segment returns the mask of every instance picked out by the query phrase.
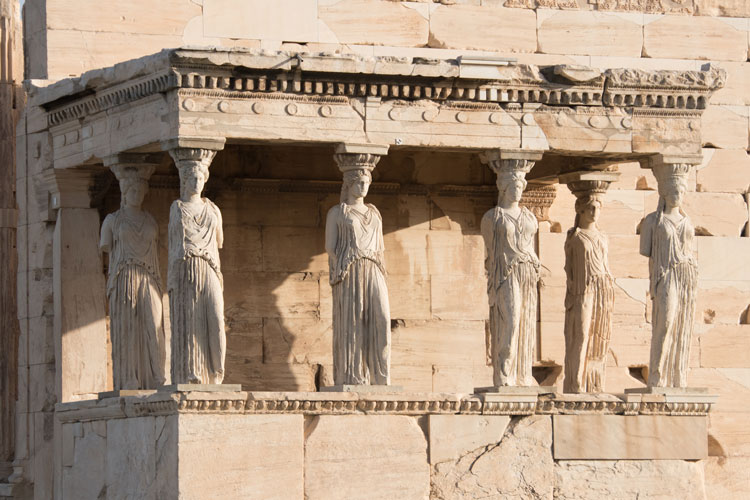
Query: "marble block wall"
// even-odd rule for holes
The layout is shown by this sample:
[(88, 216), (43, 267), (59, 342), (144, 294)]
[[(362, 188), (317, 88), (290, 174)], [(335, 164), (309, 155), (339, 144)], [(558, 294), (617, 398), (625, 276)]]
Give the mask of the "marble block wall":
[[(691, 180), (686, 209), (698, 229), (699, 287), (696, 327), (691, 360), (691, 385), (708, 387), (721, 397), (709, 417), (709, 458), (705, 465), (707, 497), (742, 498), (750, 491), (750, 434), (745, 423), (750, 413), (750, 360), (741, 354), (750, 350), (750, 275), (743, 263), (749, 254), (747, 193), (750, 189), (750, 61), (750, 2), (743, 0), (625, 1), (512, 0), (398, 1), (374, 0), (216, 0), (112, 1), (102, 10), (95, 0), (25, 0), (27, 77), (54, 80), (172, 47), (189, 44), (341, 52), (404, 57), (451, 58), (464, 54), (503, 56), (534, 64), (581, 64), (593, 67), (694, 70), (709, 62), (728, 70), (727, 85), (715, 94), (702, 119), (704, 161)], [(228, 381), (269, 389), (312, 388), (327, 380), (330, 363), (330, 301), (320, 215), (339, 198), (336, 193), (221, 190), (217, 183), (215, 201), (224, 210), (229, 235), (222, 257), (227, 281)], [(383, 212), (394, 320), (394, 382), (415, 390), (466, 390), (492, 380), (484, 352), (485, 299), (478, 219), (493, 200), (374, 192), (368, 199)], [(21, 322), (17, 432), (20, 458), (31, 458), (26, 474), (35, 478), (36, 498), (48, 498), (52, 487), (55, 364), (52, 325), (52, 228), (36, 198), (37, 175), (49, 162), (43, 134), (25, 137), (20, 123), (18, 145), (19, 264), (18, 307)], [(602, 231), (610, 237), (610, 260), (618, 288), (607, 387), (611, 392), (639, 385), (648, 356), (650, 306), (647, 291), (647, 260), (637, 255), (637, 223), (656, 205), (655, 182), (648, 172), (632, 164), (619, 166), (623, 177), (610, 188), (602, 215)], [(558, 367), (562, 360), (562, 243), (573, 218), (573, 196), (561, 187), (539, 237), (539, 251), (548, 274), (540, 299), (539, 364), (548, 366), (548, 382), (560, 384)], [(398, 171), (420, 184), (487, 184), (494, 182), (475, 158), (429, 153), (393, 153), (376, 168), (376, 182), (403, 182)], [(276, 147), (254, 166), (246, 166), (248, 150), (220, 153), (211, 175), (265, 177), (339, 180), (329, 151), (288, 153)], [(166, 245), (166, 214), (177, 188), (152, 188), (145, 205), (164, 225), (161, 245)], [(596, 474), (594, 469), (570, 469), (569, 474)], [(113, 211), (117, 203), (108, 197), (106, 211)], [(166, 163), (161, 174), (175, 174)]]

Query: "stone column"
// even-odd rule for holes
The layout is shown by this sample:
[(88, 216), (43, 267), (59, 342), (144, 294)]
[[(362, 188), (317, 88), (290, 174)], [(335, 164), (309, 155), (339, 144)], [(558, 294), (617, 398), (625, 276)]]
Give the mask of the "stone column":
[(372, 180), (371, 173), (381, 157), (387, 153), (388, 146), (368, 144), (340, 144), (336, 149), (334, 158), (343, 175), (340, 203), (329, 209), (326, 221), (326, 247), (329, 257), (330, 283), (332, 287), (333, 353), (334, 389), (346, 391), (348, 386), (390, 385), (390, 356), (391, 340), (389, 299), (385, 276), (382, 218), (375, 205), (363, 203)]
[(19, 6), (17, 0), (0, 0), (0, 111), (0, 179), (0, 255), (4, 256), (0, 265), (0, 342), (0, 483), (10, 474), (12, 461), (14, 457), (15, 418), (15, 406), (18, 388), (18, 358), (19, 326), (17, 306), (17, 256), (16, 251), (17, 217), (16, 199), (14, 187), (16, 183), (15, 146), (16, 139), (15, 129), (23, 102), (20, 83), (23, 79), (23, 60)]
[(180, 176), (180, 198), (174, 201), (170, 209), (169, 232), (169, 262), (167, 287), (170, 303), (171, 335), (171, 376), (173, 384), (191, 384), (210, 385), (221, 384), (225, 375), (226, 340), (224, 320), (223, 282), (218, 250), (223, 246), (223, 230), (220, 210), (210, 199), (200, 197), (209, 174), (209, 167), (216, 153), (224, 147), (224, 139), (199, 139), (179, 138), (162, 144), (174, 160)]
[(536, 217), (527, 209), (519, 205), (526, 183), (525, 176), (543, 153), (532, 151), (509, 151), (491, 150), (482, 154), (480, 159), (496, 173), (499, 193), (497, 206), (485, 213), (482, 219), (481, 228), (486, 250), (486, 264), (490, 314), (491, 352), (494, 375), (494, 388), (477, 388), (480, 392), (502, 392), (502, 387), (513, 386), (531, 387), (537, 385), (532, 376), (532, 368), (535, 352), (537, 321), (538, 287), (540, 264), (535, 248), (538, 225)]
[(46, 175), (50, 211), (56, 212), (56, 221), (53, 239), (53, 287), (56, 376), (55, 384), (58, 402), (96, 397), (97, 393), (107, 390), (108, 368), (105, 290), (102, 260), (98, 247), (100, 220), (98, 210), (90, 207), (89, 190), (93, 182), (93, 171), (68, 169), (64, 170), (50, 170)]
[(697, 260), (694, 254), (695, 229), (682, 207), (690, 170), (701, 161), (699, 157), (659, 155), (648, 159), (648, 164), (657, 180), (659, 199), (656, 211), (648, 215), (641, 225), (640, 253), (649, 258), (650, 282), (650, 294), (652, 301), (652, 336), (648, 380), (648, 388), (653, 392), (688, 388), (687, 376), (696, 301), (698, 273)]
[(605, 235), (600, 232), (597, 224), (604, 194), (611, 183), (619, 177), (617, 172), (584, 171), (560, 175), (559, 182), (566, 185), (577, 198), (575, 206), (576, 215), (574, 228), (569, 229), (565, 244), (566, 295), (565, 300), (565, 366), (564, 393), (604, 392), (606, 362), (612, 327), (612, 317), (614, 305), (614, 281), (608, 266), (608, 243)]

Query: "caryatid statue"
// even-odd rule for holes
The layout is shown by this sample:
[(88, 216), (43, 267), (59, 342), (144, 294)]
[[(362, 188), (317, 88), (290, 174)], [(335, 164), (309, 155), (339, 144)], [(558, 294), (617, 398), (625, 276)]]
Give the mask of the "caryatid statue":
[(335, 385), (390, 385), (390, 348), (391, 344), (390, 311), (385, 275), (384, 249), (381, 214), (374, 205), (363, 203), (372, 180), (371, 172), (382, 155), (387, 153), (387, 146), (342, 144), (336, 149), (335, 160), (343, 174), (340, 202), (329, 210), (326, 221), (325, 246), (328, 254), (333, 300), (333, 368)]
[(138, 164), (145, 159), (145, 155), (119, 155), (106, 159), (119, 182), (121, 195), (121, 208), (107, 216), (102, 224), (100, 246), (101, 250), (109, 254), (109, 274), (107, 282), (107, 295), (109, 300), (110, 328), (113, 368), (113, 390), (155, 389), (165, 383), (165, 336), (163, 324), (162, 289), (158, 258), (158, 226), (152, 215), (140, 209), (148, 188), (148, 181), (154, 169), (154, 165)]
[(576, 214), (574, 226), (568, 232), (565, 244), (565, 262), (566, 284), (564, 333), (565, 337), (565, 364), (564, 393), (600, 392), (604, 391), (606, 361), (611, 334), (614, 303), (614, 280), (610, 272), (608, 262), (608, 243), (606, 237), (597, 226), (603, 196), (610, 183), (619, 175), (613, 172), (578, 172), (561, 176), (560, 183), (566, 183), (576, 198), (575, 208)]
[(685, 163), (673, 163), (657, 162), (651, 167), (658, 183), (659, 200), (657, 210), (646, 217), (641, 225), (640, 253), (649, 258), (650, 292), (652, 300), (652, 335), (648, 387), (687, 387), (687, 375), (696, 299), (697, 278), (697, 265), (693, 250), (695, 231), (690, 220), (681, 207), (686, 190), (690, 165)]
[(210, 149), (178, 147), (169, 150), (179, 171), (180, 183), (180, 198), (174, 201), (170, 209), (168, 286), (172, 335), (171, 350), (172, 383), (221, 384), (225, 374), (226, 339), (224, 317), (223, 280), (220, 266), (219, 251), (223, 244), (222, 216), (217, 206), (207, 198), (202, 198), (201, 194), (209, 175), (208, 168), (217, 151)]
[(534, 164), (532, 160), (523, 158), (527, 153), (519, 155), (523, 159), (503, 158), (503, 152), (488, 152), (483, 155), (483, 159), (497, 175), (498, 199), (497, 206), (486, 212), (481, 220), (481, 231), (485, 242), (486, 254), (485, 266), (487, 273), (490, 314), (490, 327), (492, 338), (492, 358), (495, 386), (536, 386), (532, 374), (537, 322), (537, 300), (540, 264), (534, 248), (538, 225), (536, 217), (526, 208), (519, 205), (526, 183), (525, 176)]

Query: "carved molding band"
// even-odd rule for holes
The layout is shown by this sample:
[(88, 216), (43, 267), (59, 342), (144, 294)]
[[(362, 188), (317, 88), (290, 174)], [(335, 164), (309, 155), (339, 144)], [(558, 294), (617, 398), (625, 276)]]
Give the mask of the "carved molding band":
[(370, 414), (409, 415), (444, 414), (483, 414), (506, 415), (559, 414), (685, 415), (705, 415), (710, 412), (716, 398), (712, 396), (697, 396), (693, 398), (660, 396), (642, 402), (639, 397), (620, 396), (601, 394), (584, 398), (558, 394), (526, 397), (493, 395), (484, 399), (481, 395), (429, 394), (425, 395), (405, 394), (372, 395), (352, 393), (310, 393), (298, 392), (276, 393), (233, 392), (217, 393), (155, 393), (151, 394), (57, 404), (56, 415), (61, 422), (190, 413), (293, 414), (319, 415)]
[[(465, 64), (459, 59), (427, 60), (416, 58), (366, 58), (350, 55), (324, 55), (281, 52), (274, 53), (237, 51), (237, 68), (222, 63), (208, 64), (215, 51), (175, 49), (160, 54), (162, 67), (152, 75), (129, 80), (102, 78), (98, 89), (93, 86), (63, 97), (51, 90), (49, 102), (40, 97), (42, 107), (48, 111), (48, 126), (54, 126), (174, 89), (229, 98), (257, 98), (261, 96), (315, 96), (321, 99), (377, 98), (413, 101), (425, 99), (444, 102), (495, 103), (503, 106), (535, 103), (556, 106), (620, 106), (664, 108), (679, 110), (704, 109), (711, 93), (722, 86), (726, 78), (725, 72), (717, 67), (706, 71), (647, 71), (620, 69), (606, 71), (557, 66), (544, 68), (511, 63), (492, 77), (461, 78), (461, 69)], [(552, 81), (545, 77), (550, 71), (556, 76)]]

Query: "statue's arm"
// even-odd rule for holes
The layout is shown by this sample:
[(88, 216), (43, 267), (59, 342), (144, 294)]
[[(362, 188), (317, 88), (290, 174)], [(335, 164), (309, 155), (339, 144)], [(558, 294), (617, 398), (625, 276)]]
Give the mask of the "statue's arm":
[(337, 220), (339, 213), (338, 207), (336, 206), (329, 210), (326, 220), (325, 233), (325, 247), (326, 251), (331, 258), (335, 257), (335, 251), (338, 238), (338, 227)]
[(102, 224), (100, 240), (99, 247), (102, 252), (109, 253), (111, 250), (113, 242), (112, 221), (111, 215), (108, 215)]
[(216, 235), (218, 248), (223, 248), (224, 237), (223, 232), (223, 219), (220, 210), (214, 205), (216, 210), (217, 220), (218, 218), (217, 225), (217, 230)]
[(644, 219), (640, 226), (640, 254), (647, 257), (651, 256), (652, 237), (653, 229), (653, 221), (651, 217), (646, 217), (648, 218)]

